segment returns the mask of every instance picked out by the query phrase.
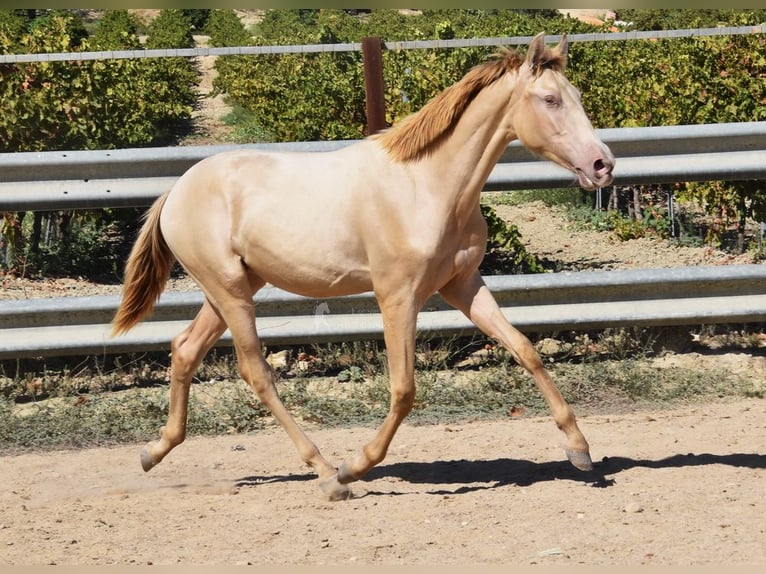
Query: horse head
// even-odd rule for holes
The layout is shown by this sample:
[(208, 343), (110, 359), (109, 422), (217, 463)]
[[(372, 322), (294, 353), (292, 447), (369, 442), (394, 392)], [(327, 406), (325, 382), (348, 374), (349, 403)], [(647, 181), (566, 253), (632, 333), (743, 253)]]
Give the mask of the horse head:
[(585, 189), (592, 190), (611, 184), (615, 159), (608, 147), (598, 138), (582, 105), (579, 92), (564, 75), (567, 60), (568, 42), (565, 34), (556, 48), (545, 47), (543, 32), (532, 40), (523, 63), (518, 70), (518, 85), (514, 94), (516, 102), (513, 108), (513, 128), (522, 144), (531, 151), (564, 167), (576, 175), (579, 185)]

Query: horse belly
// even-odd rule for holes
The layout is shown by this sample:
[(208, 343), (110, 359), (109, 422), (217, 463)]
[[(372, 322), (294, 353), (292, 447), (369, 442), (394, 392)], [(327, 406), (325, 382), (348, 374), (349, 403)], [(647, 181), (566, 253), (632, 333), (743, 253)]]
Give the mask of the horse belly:
[(288, 233), (283, 228), (282, 233), (262, 233), (248, 241), (242, 257), (247, 267), (268, 283), (291, 292), (312, 297), (336, 296), (367, 291), (372, 289), (368, 265), (363, 253), (356, 249), (354, 241), (347, 241), (324, 230), (310, 231), (317, 226), (310, 226), (307, 222), (305, 227), (297, 226), (290, 229), (303, 229), (298, 233)]
[(364, 268), (335, 267), (325, 264), (312, 265), (300, 264), (286, 258), (270, 258), (267, 262), (260, 257), (256, 257), (254, 261), (246, 261), (247, 266), (263, 280), (279, 288), (298, 294), (310, 297), (326, 297), (339, 296), (368, 291), (372, 289), (369, 272)]

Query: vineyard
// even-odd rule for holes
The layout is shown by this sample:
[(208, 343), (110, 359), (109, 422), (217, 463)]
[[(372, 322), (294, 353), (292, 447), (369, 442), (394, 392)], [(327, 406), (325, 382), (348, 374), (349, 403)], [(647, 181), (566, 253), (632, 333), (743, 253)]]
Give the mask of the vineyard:
[[(96, 50), (183, 48), (194, 46), (193, 32), (208, 34), (210, 46), (358, 43), (364, 37), (382, 37), (385, 41), (530, 36), (544, 29), (548, 34), (610, 33), (613, 24), (592, 25), (550, 10), (427, 10), (417, 15), (394, 10), (353, 11), (329, 10), (271, 10), (248, 30), (233, 10), (163, 10), (147, 24), (128, 10), (108, 10), (87, 25), (77, 13), (49, 11), (30, 19), (29, 10), (0, 10), (0, 53), (86, 52)], [(194, 131), (192, 119), (201, 105), (200, 68), (189, 58), (153, 58), (9, 64), (1, 66), (4, 108), (0, 115), (0, 152), (160, 146), (182, 141)], [(766, 119), (766, 95), (762, 86), (766, 65), (763, 33), (642, 40), (574, 42), (570, 49), (568, 76), (581, 91), (583, 103), (596, 128), (758, 121)], [(366, 131), (363, 71), (360, 52), (345, 52), (218, 57), (209, 98), (224, 97), (231, 107), (235, 142), (359, 139)], [(131, 210), (109, 210), (97, 212), (3, 213), (0, 268), (12, 273), (86, 273), (92, 268), (107, 269), (117, 276), (139, 213)], [(390, 125), (418, 108), (496, 49), (484, 48), (385, 50), (383, 56), (386, 124)], [(759, 181), (676, 184), (675, 198), (710, 218), (700, 238), (715, 247), (722, 244), (729, 229), (738, 232), (737, 250), (744, 252), (757, 239), (747, 235), (748, 221), (766, 221), (766, 193)], [(652, 11), (625, 11), (634, 26), (669, 27), (759, 24), (764, 10), (676, 11), (685, 17), (658, 22)], [(622, 225), (623, 230), (647, 224), (658, 229), (657, 217), (667, 217), (662, 201), (665, 190), (629, 189), (637, 199), (618, 209), (633, 223)]]

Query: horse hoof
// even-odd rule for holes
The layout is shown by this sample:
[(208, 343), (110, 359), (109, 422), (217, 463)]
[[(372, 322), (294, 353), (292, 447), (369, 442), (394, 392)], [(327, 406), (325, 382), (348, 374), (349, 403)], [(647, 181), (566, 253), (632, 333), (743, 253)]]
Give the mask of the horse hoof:
[(588, 451), (577, 451), (569, 449), (565, 449), (566, 454), (568, 459), (573, 466), (579, 470), (584, 471), (591, 471), (593, 468), (593, 464), (590, 455)]
[(144, 447), (141, 452), (140, 457), (141, 465), (144, 471), (147, 472), (153, 468), (156, 464), (156, 463), (148, 448), (149, 447)]
[(320, 480), (319, 486), (323, 493), (329, 501), (339, 501), (352, 499), (353, 495), (350, 488), (346, 485), (339, 482), (336, 475), (324, 480)]

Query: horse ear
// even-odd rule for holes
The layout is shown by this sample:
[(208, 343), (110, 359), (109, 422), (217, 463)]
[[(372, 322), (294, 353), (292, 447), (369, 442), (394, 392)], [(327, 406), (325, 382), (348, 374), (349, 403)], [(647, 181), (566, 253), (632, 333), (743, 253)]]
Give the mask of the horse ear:
[(564, 33), (559, 43), (555, 49), (560, 55), (565, 63), (568, 55), (568, 38), (566, 33)]
[(530, 43), (526, 56), (526, 61), (528, 65), (536, 75), (539, 72), (545, 61), (544, 57), (545, 49), (545, 45), (544, 41), (545, 33), (543, 32), (537, 34)]

